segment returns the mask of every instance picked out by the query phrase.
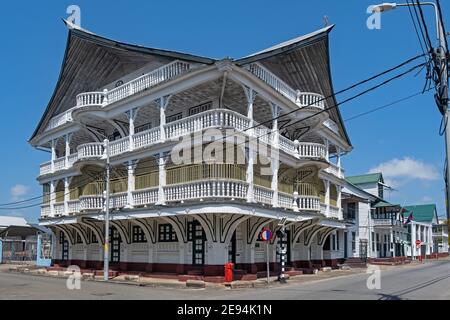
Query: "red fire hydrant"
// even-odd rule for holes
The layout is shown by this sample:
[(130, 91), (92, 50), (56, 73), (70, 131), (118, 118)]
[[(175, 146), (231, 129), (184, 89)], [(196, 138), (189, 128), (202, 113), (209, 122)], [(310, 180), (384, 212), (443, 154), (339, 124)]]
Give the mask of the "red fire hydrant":
[(225, 282), (228, 283), (232, 283), (233, 281), (233, 276), (234, 264), (232, 263), (227, 263), (225, 266)]

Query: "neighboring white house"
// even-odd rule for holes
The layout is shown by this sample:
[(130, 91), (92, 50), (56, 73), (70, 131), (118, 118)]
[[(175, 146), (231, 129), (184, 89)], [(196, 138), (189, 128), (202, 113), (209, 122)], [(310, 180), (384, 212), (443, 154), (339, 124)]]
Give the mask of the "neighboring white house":
[[(111, 196), (112, 221), (110, 253), (113, 269), (151, 272), (196, 273), (208, 276), (223, 275), (225, 262), (236, 262), (237, 268), (252, 274), (265, 270), (267, 248), (258, 237), (265, 226), (277, 232), (280, 220), (285, 219), (287, 228), (288, 265), (299, 268), (332, 265), (343, 259), (344, 222), (341, 201), (345, 180), (340, 156), (353, 150), (338, 108), (324, 109), (334, 105), (329, 59), (328, 37), (332, 26), (272, 47), (241, 59), (218, 60), (182, 53), (121, 43), (85, 31), (69, 24), (69, 37), (60, 77), (52, 98), (30, 141), (35, 148), (49, 151), (49, 161), (40, 166), (39, 180), (45, 197), (40, 224), (52, 228), (58, 238), (54, 263), (62, 265), (77, 264), (83, 267), (101, 268), (103, 259), (105, 147), (104, 138), (108, 138), (112, 169)], [(212, 157), (200, 163), (180, 163), (169, 155), (181, 140), (190, 147), (177, 154), (191, 161), (190, 151), (210, 152)], [(233, 157), (231, 163), (216, 159), (224, 149), (224, 131), (232, 150), (236, 150), (242, 162)], [(221, 146), (211, 151), (211, 135), (207, 141), (194, 139), (211, 128)], [(280, 260), (277, 240), (269, 246), (271, 267), (275, 268)], [(280, 129), (287, 119), (295, 123), (300, 119), (304, 121)], [(333, 244), (324, 248), (331, 235)]]
[[(405, 257), (408, 245), (408, 230), (404, 223), (401, 213), (402, 209), (399, 205), (393, 205), (384, 200), (384, 191), (387, 186), (385, 185), (382, 173), (377, 173), (350, 177), (346, 177), (347, 183), (344, 189), (344, 201), (343, 206), (351, 217), (355, 216), (354, 223), (354, 227), (350, 228), (353, 236), (356, 232), (356, 240), (352, 250), (354, 257), (365, 257), (373, 259), (384, 258), (392, 258)], [(357, 250), (353, 250), (355, 246)]]
[(449, 253), (449, 244), (448, 229), (448, 225), (445, 223), (441, 223), (433, 226), (433, 235), (434, 249), (434, 253)]

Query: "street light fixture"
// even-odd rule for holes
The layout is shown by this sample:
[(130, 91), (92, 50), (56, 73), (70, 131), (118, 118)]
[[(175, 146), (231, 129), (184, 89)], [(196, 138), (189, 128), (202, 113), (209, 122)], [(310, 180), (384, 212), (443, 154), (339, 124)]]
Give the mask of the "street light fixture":
[(379, 13), (389, 11), (397, 8), (397, 4), (395, 3), (384, 3), (377, 5), (373, 6), (372, 11), (374, 13)]

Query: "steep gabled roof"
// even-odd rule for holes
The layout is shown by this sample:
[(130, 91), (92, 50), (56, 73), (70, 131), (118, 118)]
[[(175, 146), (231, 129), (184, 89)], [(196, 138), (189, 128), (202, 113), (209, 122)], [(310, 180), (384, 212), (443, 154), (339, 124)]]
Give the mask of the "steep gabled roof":
[(343, 122), (339, 107), (332, 108), (338, 104), (334, 95), (329, 48), (329, 34), (334, 27), (334, 24), (303, 36), (298, 37), (268, 48), (236, 61), (237, 65), (245, 65), (257, 62), (262, 64), (291, 87), (295, 90), (318, 93), (327, 97), (327, 106), (331, 108), (328, 113), (329, 113), (331, 118), (337, 125), (342, 136), (351, 148), (351, 142)]
[(414, 221), (419, 222), (428, 223), (432, 223), (435, 218), (438, 219), (437, 212), (437, 208), (435, 204), (428, 204), (424, 205), (418, 205), (406, 206), (405, 209), (413, 213)]
[(129, 44), (102, 37), (65, 21), (68, 28), (68, 36), (66, 48), (58, 81), (56, 87), (48, 105), (41, 119), (30, 140), (31, 140), (44, 130), (48, 122), (57, 113), (61, 113), (75, 106), (75, 98), (77, 94), (94, 90), (119, 79), (127, 72), (132, 72), (151, 62), (165, 64), (174, 60), (180, 60), (202, 64), (214, 64), (216, 60), (190, 54)]
[(382, 173), (375, 173), (373, 174), (360, 175), (358, 176), (346, 177), (346, 180), (354, 185), (358, 185), (372, 183), (377, 183), (379, 182), (384, 183), (384, 181)]

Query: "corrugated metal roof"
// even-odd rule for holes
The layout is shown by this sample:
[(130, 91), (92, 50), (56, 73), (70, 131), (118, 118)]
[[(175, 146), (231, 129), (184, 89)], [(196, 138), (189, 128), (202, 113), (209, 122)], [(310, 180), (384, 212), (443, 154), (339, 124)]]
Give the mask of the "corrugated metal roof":
[(432, 223), (434, 218), (437, 218), (437, 209), (435, 204), (427, 204), (425, 205), (418, 205), (406, 206), (405, 209), (413, 213), (413, 220), (417, 222)]
[(4, 216), (0, 216), (0, 228), (6, 228), (10, 226), (28, 226), (28, 225), (27, 221), (23, 218), (15, 217)]
[(357, 185), (370, 183), (374, 183), (383, 182), (383, 177), (382, 173), (376, 173), (372, 174), (360, 175), (358, 176), (346, 177), (346, 180), (352, 184)]

